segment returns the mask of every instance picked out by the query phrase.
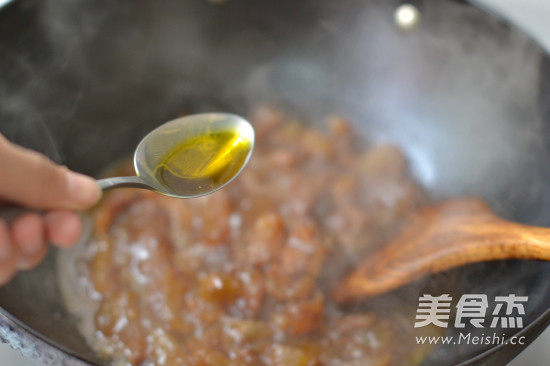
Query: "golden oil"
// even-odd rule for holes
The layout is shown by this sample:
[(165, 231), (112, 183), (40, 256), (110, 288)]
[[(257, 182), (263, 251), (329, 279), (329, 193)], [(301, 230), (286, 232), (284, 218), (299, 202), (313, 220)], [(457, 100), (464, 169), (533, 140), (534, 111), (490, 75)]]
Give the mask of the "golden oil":
[(189, 138), (176, 145), (163, 156), (155, 170), (156, 178), (171, 191), (180, 195), (194, 195), (211, 191), (221, 187), (235, 176), (244, 165), (251, 148), (252, 141), (235, 130), (221, 130)]

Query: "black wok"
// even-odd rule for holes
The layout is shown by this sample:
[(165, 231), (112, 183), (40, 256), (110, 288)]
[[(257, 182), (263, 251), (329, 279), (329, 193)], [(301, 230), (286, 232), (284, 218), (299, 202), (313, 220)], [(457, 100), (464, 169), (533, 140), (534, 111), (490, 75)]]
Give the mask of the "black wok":
[[(384, 0), (229, 0), (221, 5), (204, 0), (175, 1), (17, 0), (0, 10), (0, 131), (14, 141), (40, 151), (78, 171), (94, 175), (118, 157), (129, 153), (148, 130), (180, 113), (219, 110), (243, 114), (258, 103), (270, 103), (311, 122), (333, 112), (349, 117), (363, 137), (397, 142), (409, 156), (414, 173), (435, 198), (469, 195), (484, 197), (499, 215), (516, 221), (545, 226), (550, 224), (550, 66), (547, 54), (522, 33), (465, 2), (432, 0), (414, 2), (423, 14), (420, 24), (411, 31), (400, 30), (394, 24), (393, 13), (399, 2)], [(436, 276), (435, 281), (420, 281), (392, 295), (392, 304), (415, 305), (420, 293), (458, 293), (529, 296), (523, 329), (501, 329), (506, 336), (525, 335), (525, 345), (438, 346), (425, 364), (442, 365), (460, 363), (501, 365), (515, 356), (548, 325), (550, 317), (550, 263), (507, 261), (470, 266)], [(55, 276), (54, 251), (38, 269), (19, 275), (0, 291), (0, 337), (40, 364), (80, 364), (97, 361), (75, 328), (75, 322), (64, 310)], [(389, 299), (382, 297), (373, 301), (382, 303)]]

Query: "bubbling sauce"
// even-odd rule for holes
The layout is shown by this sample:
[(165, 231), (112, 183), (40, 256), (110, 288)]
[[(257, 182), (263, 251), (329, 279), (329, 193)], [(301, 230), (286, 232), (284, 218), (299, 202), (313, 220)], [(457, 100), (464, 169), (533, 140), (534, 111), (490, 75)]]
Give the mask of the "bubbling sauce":
[[(430, 345), (416, 345), (415, 335), (436, 335), (437, 328), (413, 329), (414, 313), (412, 300), (391, 311), (391, 306), (342, 308), (330, 298), (329, 292), (355, 265), (387, 239), (399, 223), (427, 200), (423, 190), (409, 175), (406, 160), (399, 149), (391, 145), (375, 145), (365, 148), (357, 141), (357, 134), (347, 121), (338, 117), (328, 117), (325, 129), (300, 123), (271, 108), (262, 107), (249, 116), (256, 133), (256, 147), (248, 166), (234, 182), (213, 194), (186, 200), (170, 198), (145, 190), (122, 189), (108, 192), (92, 214), (94, 224), (90, 239), (76, 250), (75, 258), (60, 263), (60, 277), (75, 284), (63, 288), (69, 309), (81, 319), (80, 327), (87, 341), (98, 354), (118, 365), (221, 366), (365, 366), (412, 365), (420, 363), (430, 350)], [(231, 134), (221, 134), (219, 138), (187, 142), (167, 155), (167, 163), (160, 173), (167, 185), (171, 183), (169, 174), (179, 177), (200, 176), (209, 179), (239, 158), (210, 153), (236, 143)], [(211, 159), (209, 166), (185, 162), (203, 160), (189, 155), (197, 145)], [(75, 275), (66, 272), (71, 267)]]

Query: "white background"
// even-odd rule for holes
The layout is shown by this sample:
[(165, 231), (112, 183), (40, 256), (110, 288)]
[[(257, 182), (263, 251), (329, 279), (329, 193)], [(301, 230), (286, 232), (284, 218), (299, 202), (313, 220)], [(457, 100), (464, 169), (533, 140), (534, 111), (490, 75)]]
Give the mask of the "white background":
[[(546, 0), (477, 0), (478, 3), (483, 4), (494, 11), (503, 15), (525, 31), (530, 34), (543, 46), (550, 50), (550, 1)], [(511, 363), (512, 366), (521, 366), (525, 365), (536, 366), (543, 366), (550, 365), (550, 329), (548, 329), (530, 346)], [(0, 365), (13, 366), (30, 366), (31, 363), (4, 344), (0, 344)], [(4, 0), (0, 0), (0, 5)]]

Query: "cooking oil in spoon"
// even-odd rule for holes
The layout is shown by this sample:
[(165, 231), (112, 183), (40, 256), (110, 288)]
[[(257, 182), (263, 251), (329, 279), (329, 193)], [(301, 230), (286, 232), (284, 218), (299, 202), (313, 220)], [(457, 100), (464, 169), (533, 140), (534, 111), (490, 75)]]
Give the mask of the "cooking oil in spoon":
[(210, 132), (184, 139), (173, 147), (160, 159), (155, 171), (156, 179), (169, 190), (179, 195), (202, 194), (215, 190), (224, 185), (237, 175), (247, 160), (253, 141), (245, 135), (234, 129)]
[(163, 124), (146, 135), (138, 145), (134, 154), (134, 165), (137, 176), (113, 177), (99, 180), (98, 183), (103, 190), (126, 187), (148, 189), (171, 197), (184, 198), (191, 198), (211, 193), (223, 187), (239, 175), (248, 162), (253, 151), (255, 136), (253, 128), (248, 121), (236, 115), (224, 113), (205, 113), (182, 117)]

